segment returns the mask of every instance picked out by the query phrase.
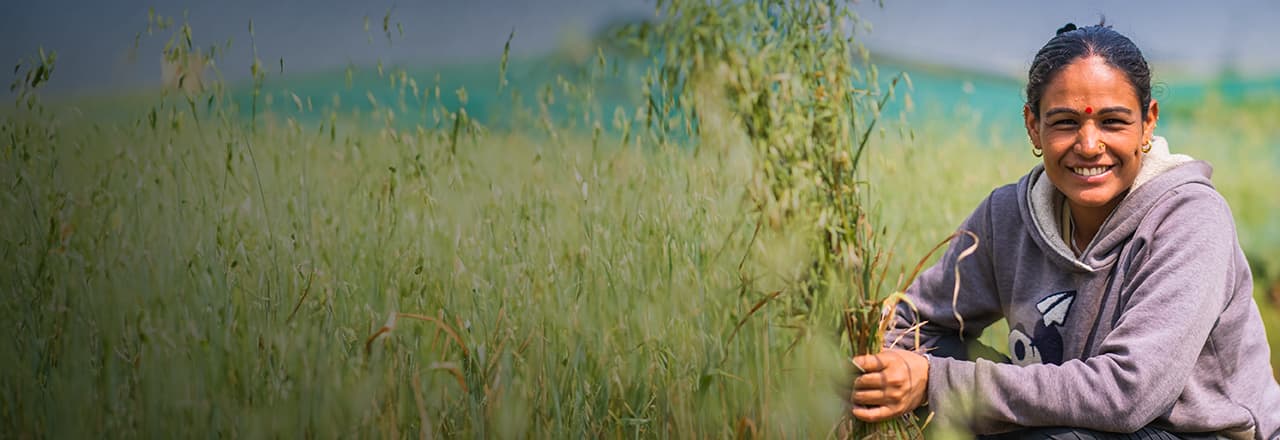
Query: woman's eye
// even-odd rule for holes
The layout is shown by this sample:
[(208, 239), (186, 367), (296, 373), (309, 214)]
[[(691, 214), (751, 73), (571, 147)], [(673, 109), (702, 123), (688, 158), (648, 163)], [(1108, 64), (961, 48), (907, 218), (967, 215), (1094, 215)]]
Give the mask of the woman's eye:
[(1104, 124), (1109, 125), (1126, 125), (1127, 121), (1120, 119), (1108, 119), (1104, 121)]
[(1069, 119), (1064, 119), (1060, 120), (1051, 122), (1051, 125), (1055, 127), (1072, 127), (1076, 125), (1076, 121)]

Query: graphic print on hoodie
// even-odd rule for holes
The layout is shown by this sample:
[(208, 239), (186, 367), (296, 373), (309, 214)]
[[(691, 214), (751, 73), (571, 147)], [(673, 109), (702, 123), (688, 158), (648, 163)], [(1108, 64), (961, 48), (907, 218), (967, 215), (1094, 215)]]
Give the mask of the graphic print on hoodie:
[[(1042, 315), (1032, 323), (1015, 323), (1009, 335), (1009, 354), (1013, 363), (1022, 366), (1041, 363), (1057, 365), (1062, 364), (1064, 351), (1063, 338), (1060, 329), (1066, 321), (1076, 296), (1075, 290), (1052, 293), (1036, 303), (1036, 310)], [(1028, 333), (1024, 324), (1030, 325), (1032, 331)]]

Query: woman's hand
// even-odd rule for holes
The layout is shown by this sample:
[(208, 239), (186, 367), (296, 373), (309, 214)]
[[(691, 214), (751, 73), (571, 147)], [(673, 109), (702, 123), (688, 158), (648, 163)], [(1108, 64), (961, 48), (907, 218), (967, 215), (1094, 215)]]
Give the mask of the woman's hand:
[(853, 405), (852, 416), (864, 421), (875, 422), (899, 416), (920, 406), (925, 399), (926, 395), (929, 367), (928, 359), (922, 355), (909, 351), (895, 349), (884, 351), (875, 355), (856, 356), (852, 361), (862, 372), (854, 381), (852, 400)]

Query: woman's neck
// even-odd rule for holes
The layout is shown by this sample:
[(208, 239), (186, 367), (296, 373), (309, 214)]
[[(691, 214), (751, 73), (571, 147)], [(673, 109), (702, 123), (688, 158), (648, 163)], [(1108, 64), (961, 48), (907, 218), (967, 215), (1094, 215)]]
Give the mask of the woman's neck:
[(1073, 238), (1078, 249), (1084, 250), (1092, 241), (1099, 231), (1102, 224), (1118, 204), (1119, 197), (1103, 206), (1097, 207), (1086, 207), (1078, 205), (1068, 200), (1071, 216), (1074, 223)]

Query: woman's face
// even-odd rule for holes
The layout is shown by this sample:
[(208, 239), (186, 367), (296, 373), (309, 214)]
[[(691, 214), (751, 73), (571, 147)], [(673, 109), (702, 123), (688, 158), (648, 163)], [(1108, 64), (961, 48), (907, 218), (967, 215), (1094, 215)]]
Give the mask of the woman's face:
[(1132, 186), (1141, 166), (1142, 159), (1141, 146), (1149, 141), (1158, 115), (1157, 103), (1152, 99), (1144, 121), (1137, 94), (1123, 72), (1109, 65), (1100, 57), (1092, 56), (1075, 60), (1060, 71), (1046, 86), (1038, 109), (1024, 108), (1026, 128), (1035, 148), (1042, 149), (1045, 171), (1050, 180), (1069, 200), (1073, 209), (1106, 209), (1108, 213), (1119, 200), (1119, 196)]

